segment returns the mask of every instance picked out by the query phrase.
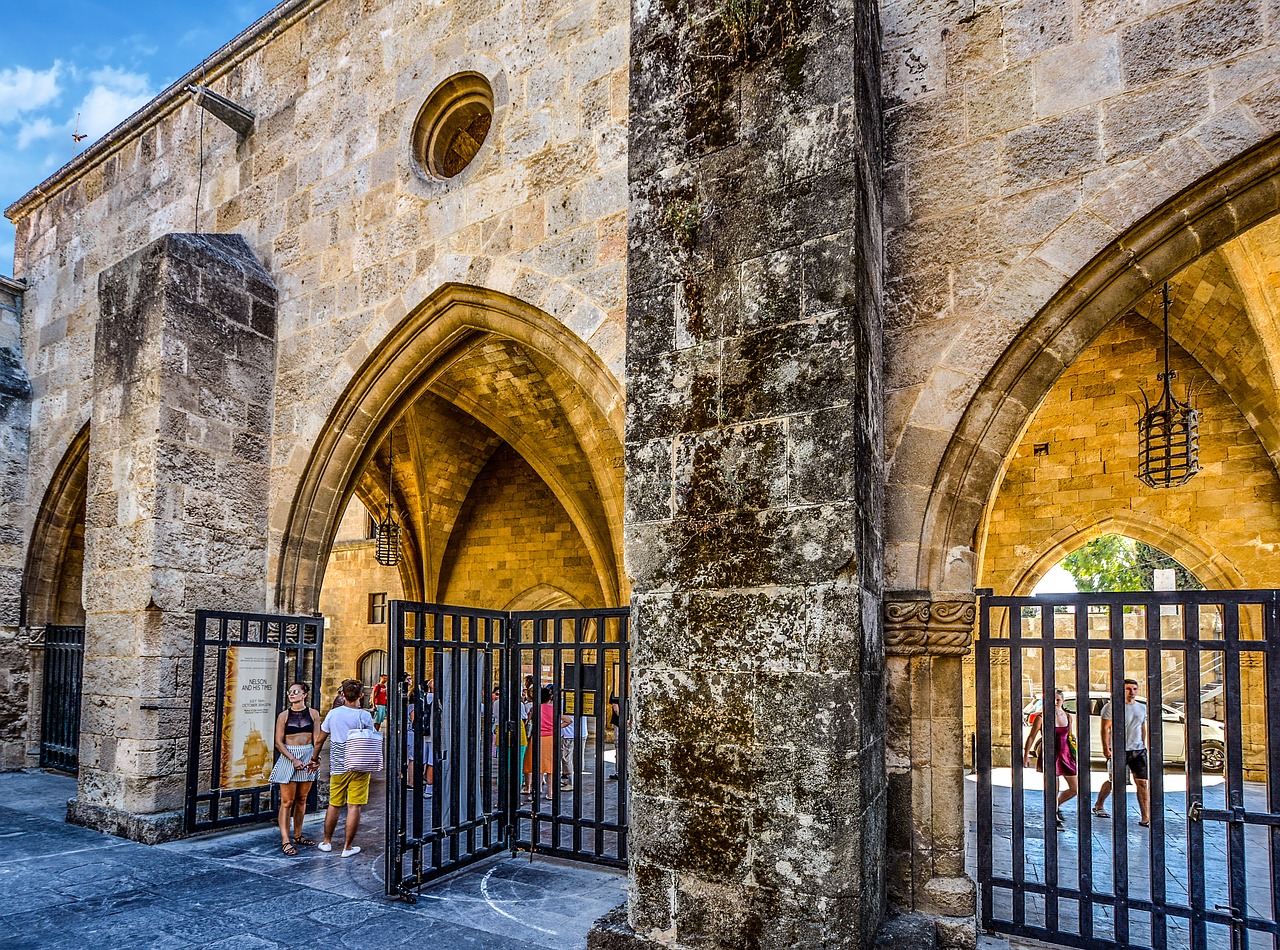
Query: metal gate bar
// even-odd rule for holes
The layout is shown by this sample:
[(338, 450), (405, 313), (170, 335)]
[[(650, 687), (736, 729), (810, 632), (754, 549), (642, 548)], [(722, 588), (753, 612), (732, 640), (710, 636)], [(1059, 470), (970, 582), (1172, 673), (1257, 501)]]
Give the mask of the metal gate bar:
[[(385, 888), (387, 895), (413, 901), (415, 889), (425, 882), (507, 848), (509, 790), (500, 777), (509, 742), (501, 732), (495, 737), (496, 712), (491, 701), (492, 684), (507, 680), (506, 613), (395, 600), (390, 603), (388, 656), (391, 684), (388, 711), (388, 808)], [(426, 723), (430, 724), (434, 784), (427, 783), (428, 745)], [(424, 685), (435, 680), (434, 700), (428, 704)], [(412, 676), (412, 688), (405, 689), (404, 675)]]
[[(978, 870), (984, 928), (1085, 948), (1244, 948), (1250, 938), (1276, 947), (1280, 929), (1280, 683), (1280, 591), (1214, 591), (997, 597), (983, 590), (976, 645)], [(1102, 702), (1090, 677), (1090, 655), (1106, 654), (1112, 709), (1123, 710), (1126, 668), (1137, 680), (1148, 707), (1151, 828), (1127, 820), (1125, 785), (1116, 787), (1110, 824), (1110, 860), (1098, 865), (1093, 852), (1097, 820), (1089, 812), (1095, 792), (1090, 783), (1091, 717)], [(1042, 800), (1027, 813), (1021, 756), (1024, 739), (1024, 653), (1028, 651), (1039, 652), (1039, 662), (1025, 669), (1044, 698), (1042, 714), (1052, 713), (1060, 651), (1074, 659), (1079, 773), (1077, 860), (1073, 864), (1056, 834), (1056, 756), (1045, 741)], [(1213, 739), (1217, 762), (1226, 753), (1222, 790), (1215, 781), (1211, 798), (1222, 797), (1222, 808), (1210, 808), (1200, 766), (1209, 749), (1201, 719), (1202, 661), (1220, 665), (1225, 698), (1225, 750)], [(1241, 709), (1245, 687), (1242, 666), (1260, 666), (1265, 670), (1258, 700), (1265, 704), (1265, 802), (1260, 808), (1246, 799), (1246, 752), (1258, 759), (1257, 742), (1246, 750)], [(992, 845), (996, 812), (993, 779), (997, 753), (1010, 759), (1009, 866), (996, 868)], [(1166, 721), (1182, 724), (1186, 782), (1185, 805), (1169, 795), (1164, 768)], [(1171, 892), (1169, 840), (1180, 839), (1185, 828), (1186, 853), (1175, 860), (1186, 892)], [(1253, 871), (1246, 860), (1250, 825), (1267, 838), (1262, 868)], [(1187, 715), (1175, 717), (1165, 709), (1167, 683), (1181, 679)], [(1205, 881), (1210, 854), (1226, 856), (1226, 881)], [(1090, 635), (1089, 609), (1106, 613), (1106, 636)], [(993, 684), (992, 662), (1008, 656), (1008, 683)], [(1221, 634), (1201, 637), (1201, 621), (1220, 613)], [(1125, 611), (1143, 610), (1142, 626), (1126, 631)], [(1117, 715), (1114, 749), (1123, 756), (1123, 715)], [(1145, 868), (1147, 886), (1134, 890), (1129, 874)], [(997, 718), (1008, 723), (1008, 747), (991, 726)], [(1207, 842), (1205, 821), (1227, 825)], [(1165, 625), (1160, 608), (1169, 608), (1180, 618)], [(1040, 620), (1026, 628), (1023, 612)], [(1175, 818), (1167, 812), (1170, 805), (1186, 813)], [(1007, 698), (996, 702), (997, 685)], [(1027, 821), (1042, 817), (1040, 829)]]
[[(310, 684), (310, 705), (321, 708), (320, 686), (324, 618), (226, 611), (200, 610), (196, 612), (188, 749), (185, 827), (188, 834), (245, 824), (275, 821), (278, 804), (276, 787), (266, 782), (251, 788), (221, 788), (222, 737), (228, 649), (235, 647), (276, 648), (281, 656), (277, 674), (277, 712), (285, 708), (287, 684), (299, 680)], [(308, 796), (308, 808), (315, 809), (317, 798), (314, 784)], [(274, 747), (274, 732), (269, 746)]]
[[(388, 652), (393, 688), (389, 691), (388, 808), (385, 891), (388, 896), (412, 902), (420, 885), (498, 852), (524, 850), (619, 866), (626, 863), (625, 728), (616, 732), (617, 782), (609, 781), (603, 744), (612, 694), (626, 695), (628, 608), (510, 613), (444, 605), (391, 601)], [(592, 722), (596, 741), (591, 759), (580, 761), (581, 738), (574, 739), (567, 762), (561, 752), (560, 717), (571, 716), (582, 728)], [(555, 737), (545, 758), (537, 734), (543, 711), (540, 689), (549, 685)], [(536, 784), (526, 802), (521, 800), (521, 782), (527, 762)], [(531, 703), (522, 705), (523, 676), (527, 672), (535, 686)], [(539, 792), (535, 781), (544, 767), (552, 774), (552, 788)], [(533, 723), (528, 749), (521, 755), (522, 719)], [(433, 784), (425, 780), (428, 755), (434, 755)], [(420, 687), (431, 679), (436, 686), (430, 703)], [(559, 788), (563, 770), (570, 772), (572, 788)], [(431, 722), (431, 753), (420, 724)], [(412, 677), (411, 689), (401, 683), (405, 673)]]
[(81, 692), (85, 627), (49, 625), (45, 627), (40, 758), (40, 766), (73, 773), (78, 772), (78, 749), (80, 726)]
[[(509, 647), (519, 655), (513, 666), (523, 670), (526, 664), (534, 671), (535, 683), (550, 685), (558, 714), (571, 710), (578, 727), (597, 736), (590, 771), (577, 767), (581, 737), (574, 740), (571, 763), (564, 763), (560, 741), (552, 742), (552, 763), (543, 763), (541, 744), (530, 734), (531, 789), (513, 812), (513, 842), (514, 848), (616, 866), (625, 866), (627, 858), (627, 798), (624, 778), (611, 785), (605, 770), (603, 741), (608, 723), (608, 696), (626, 696), (629, 675), (628, 640), (629, 609), (512, 613), (510, 623)], [(554, 788), (567, 768), (574, 777), (568, 800)], [(618, 734), (615, 765), (625, 762), (626, 736), (624, 728)], [(540, 694), (533, 697), (532, 723), (540, 724), (543, 706)], [(550, 775), (549, 795), (541, 792), (540, 776), (546, 770)], [(568, 668), (575, 671), (574, 685), (566, 691), (563, 675)], [(594, 689), (586, 688), (585, 670), (593, 670)], [(584, 782), (593, 793), (590, 803), (583, 800)], [(549, 664), (551, 672), (548, 683), (541, 673)], [(569, 635), (564, 627), (571, 622)]]

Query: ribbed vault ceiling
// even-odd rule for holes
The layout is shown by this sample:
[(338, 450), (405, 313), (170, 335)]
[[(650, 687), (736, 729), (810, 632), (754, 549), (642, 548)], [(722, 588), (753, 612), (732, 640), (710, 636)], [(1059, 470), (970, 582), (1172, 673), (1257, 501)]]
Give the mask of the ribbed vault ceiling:
[(621, 535), (620, 506), (605, 503), (621, 498), (620, 472), (621, 446), (611, 428), (598, 422), (575, 382), (555, 365), (509, 340), (491, 333), (456, 358), (398, 419), (359, 479), (355, 493), (365, 507), (379, 516), (385, 509), (388, 487), (388, 458), (394, 456), (394, 505), (404, 525), (402, 574), (409, 596), (436, 599), (441, 563), (461, 510), (478, 475), (503, 441), (510, 444), (544, 480), (571, 517), (588, 546), (607, 598), (618, 598)]

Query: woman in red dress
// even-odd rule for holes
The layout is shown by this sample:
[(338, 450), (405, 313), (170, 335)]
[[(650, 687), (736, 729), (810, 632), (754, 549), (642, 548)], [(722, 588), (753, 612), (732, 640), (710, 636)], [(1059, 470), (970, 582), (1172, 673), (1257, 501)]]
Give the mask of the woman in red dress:
[(1062, 806), (1078, 795), (1078, 770), (1073, 742), (1071, 715), (1063, 709), (1064, 693), (1058, 689), (1055, 694), (1054, 725), (1054, 734), (1051, 741), (1046, 730), (1042, 729), (1045, 718), (1044, 714), (1036, 717), (1024, 747), (1024, 767), (1029, 767), (1036, 737), (1044, 731), (1044, 740), (1038, 753), (1036, 767), (1037, 771), (1043, 771), (1043, 750), (1046, 745), (1054, 749), (1056, 774), (1066, 782), (1066, 789), (1058, 792), (1056, 817), (1058, 830), (1065, 830)]

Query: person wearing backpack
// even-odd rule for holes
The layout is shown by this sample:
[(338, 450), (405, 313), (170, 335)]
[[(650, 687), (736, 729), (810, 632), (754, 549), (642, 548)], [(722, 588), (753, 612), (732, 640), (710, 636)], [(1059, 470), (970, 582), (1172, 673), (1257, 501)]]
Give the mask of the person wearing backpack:
[(324, 852), (332, 851), (332, 839), (342, 807), (346, 806), (346, 815), (342, 858), (358, 854), (362, 849), (353, 843), (359, 826), (362, 806), (368, 803), (371, 773), (349, 771), (345, 759), (345, 746), (350, 732), (359, 729), (374, 729), (373, 720), (369, 712), (359, 708), (364, 689), (359, 682), (349, 681), (342, 686), (343, 705), (335, 707), (324, 717), (316, 750), (317, 758), (326, 740), (333, 738), (330, 750), (330, 792), (324, 827), (324, 839), (317, 847)]

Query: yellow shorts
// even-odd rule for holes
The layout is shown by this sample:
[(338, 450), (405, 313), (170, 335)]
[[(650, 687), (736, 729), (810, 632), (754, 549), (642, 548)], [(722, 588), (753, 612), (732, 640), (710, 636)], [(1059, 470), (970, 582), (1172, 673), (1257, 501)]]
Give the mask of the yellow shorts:
[(346, 805), (359, 805), (368, 804), (369, 796), (371, 774), (366, 772), (346, 772), (331, 777), (329, 796), (329, 804), (340, 807)]

